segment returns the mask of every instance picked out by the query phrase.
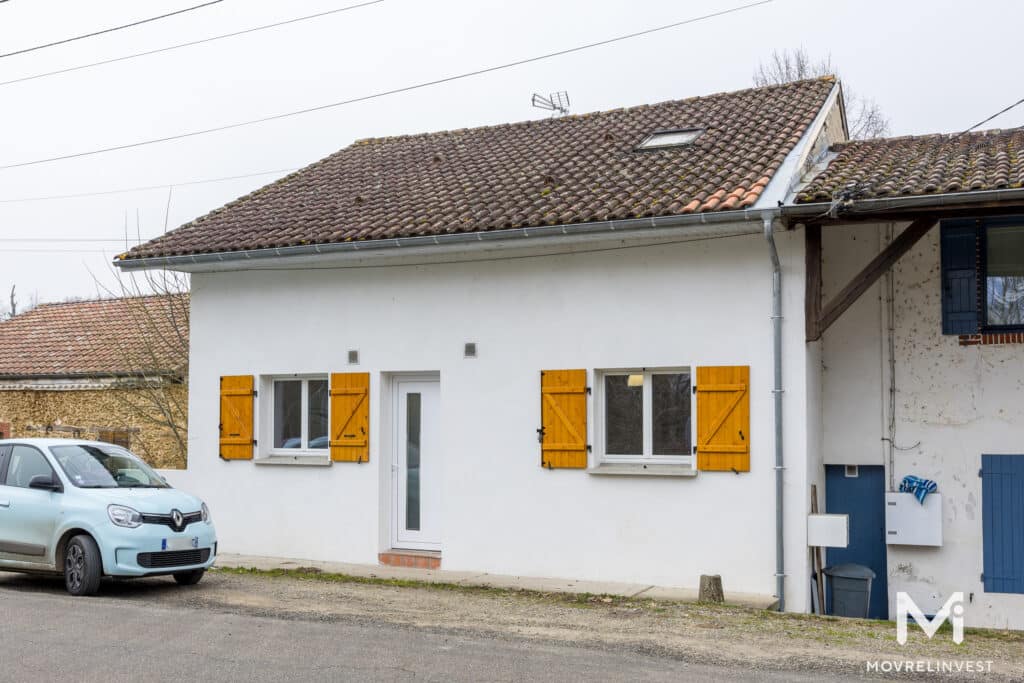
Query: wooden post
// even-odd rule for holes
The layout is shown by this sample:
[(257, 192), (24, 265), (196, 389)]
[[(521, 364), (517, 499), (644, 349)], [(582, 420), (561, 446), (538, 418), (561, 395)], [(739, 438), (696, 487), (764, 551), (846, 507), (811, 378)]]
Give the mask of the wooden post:
[(822, 228), (820, 224), (807, 224), (805, 228), (805, 332), (807, 341), (815, 341), (820, 339), (821, 334), (819, 330), (821, 315), (822, 277)]
[(698, 601), (703, 602), (710, 602), (719, 603), (724, 602), (724, 596), (721, 579), (721, 575), (701, 575), (700, 577)]
[[(937, 219), (933, 217), (917, 218), (862, 270), (830, 301), (823, 307), (816, 332), (819, 338), (830, 325), (837, 319), (900, 258), (916, 244), (936, 223)], [(817, 339), (808, 337), (809, 342)]]
[[(821, 546), (814, 546), (814, 569), (816, 576), (816, 582), (818, 598), (819, 614), (825, 614), (824, 585), (822, 559), (821, 550)], [(819, 511), (816, 484), (811, 484), (811, 513), (816, 515)]]

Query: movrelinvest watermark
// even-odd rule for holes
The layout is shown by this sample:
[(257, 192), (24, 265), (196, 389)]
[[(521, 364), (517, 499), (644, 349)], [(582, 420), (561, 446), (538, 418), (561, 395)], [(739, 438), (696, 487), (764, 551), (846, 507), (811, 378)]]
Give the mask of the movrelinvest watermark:
[[(960, 644), (964, 642), (964, 596), (962, 592), (954, 592), (930, 620), (906, 592), (897, 592), (896, 614), (897, 642), (902, 646), (906, 644), (908, 639), (908, 622), (910, 616), (918, 624), (929, 640), (935, 636), (941, 626), (948, 620), (951, 626), (953, 643)], [(915, 659), (917, 660), (870, 660), (866, 662), (867, 673), (991, 673), (993, 661), (987, 660)]]
[(953, 633), (952, 637), (953, 643), (960, 644), (964, 641), (964, 597), (963, 592), (954, 592), (940, 609), (935, 614), (931, 620), (927, 619), (923, 612), (908, 594), (902, 591), (897, 593), (896, 610), (897, 641), (901, 646), (907, 643), (908, 615), (913, 617), (915, 621), (931, 640), (943, 623), (948, 619), (951, 623)]

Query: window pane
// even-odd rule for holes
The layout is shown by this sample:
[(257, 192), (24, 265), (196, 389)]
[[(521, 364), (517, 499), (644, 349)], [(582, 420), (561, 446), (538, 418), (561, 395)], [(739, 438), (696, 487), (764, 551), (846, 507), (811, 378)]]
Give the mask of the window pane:
[(301, 404), (302, 384), (301, 380), (274, 381), (274, 448), (301, 448)]
[(605, 392), (606, 453), (616, 455), (643, 455), (643, 386), (629, 386), (629, 375), (606, 375), (604, 384)]
[(6, 482), (7, 486), (27, 488), (32, 478), (38, 475), (52, 476), (52, 470), (43, 455), (34, 448), (24, 446), (14, 445), (12, 452)]
[(690, 376), (684, 372), (679, 374), (655, 374), (652, 378), (652, 407), (653, 455), (688, 455), (692, 453), (691, 445), (690, 392)]
[(986, 265), (987, 325), (1024, 325), (1024, 226), (988, 227), (987, 234)]
[(408, 393), (406, 417), (407, 426), (406, 463), (406, 530), (420, 530), (420, 451), (421, 393)]
[(308, 380), (308, 389), (308, 449), (324, 449), (328, 447), (328, 380)]

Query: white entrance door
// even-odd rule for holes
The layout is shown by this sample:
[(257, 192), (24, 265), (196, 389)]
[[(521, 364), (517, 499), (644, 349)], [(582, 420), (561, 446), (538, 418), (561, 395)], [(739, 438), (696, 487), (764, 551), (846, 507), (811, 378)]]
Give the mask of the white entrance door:
[(441, 530), (440, 519), (442, 454), (440, 448), (439, 417), (439, 382), (435, 380), (414, 379), (406, 380), (399, 379), (396, 383), (394, 415), (396, 416), (395, 451), (392, 469), (394, 498), (392, 543), (397, 549), (441, 550)]

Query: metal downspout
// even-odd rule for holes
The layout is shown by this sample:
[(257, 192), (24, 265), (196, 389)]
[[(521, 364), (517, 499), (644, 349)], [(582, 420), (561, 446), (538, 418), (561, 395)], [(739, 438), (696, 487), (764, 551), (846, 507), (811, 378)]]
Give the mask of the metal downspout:
[(768, 243), (772, 266), (772, 309), (774, 385), (772, 390), (774, 401), (775, 455), (776, 523), (776, 594), (778, 598), (778, 611), (785, 611), (784, 562), (784, 527), (783, 504), (784, 463), (783, 448), (782, 328), (781, 266), (774, 238), (774, 214), (765, 214), (763, 218), (764, 224), (764, 234)]

